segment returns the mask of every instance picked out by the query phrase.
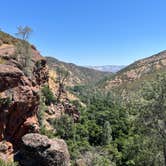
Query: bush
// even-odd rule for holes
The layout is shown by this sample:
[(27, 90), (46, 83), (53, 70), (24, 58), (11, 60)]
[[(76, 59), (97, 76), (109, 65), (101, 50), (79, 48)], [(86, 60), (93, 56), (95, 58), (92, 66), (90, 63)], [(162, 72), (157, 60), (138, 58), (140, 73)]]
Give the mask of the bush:
[(53, 131), (51, 130), (47, 130), (45, 126), (42, 126), (40, 129), (40, 134), (45, 135), (49, 138), (55, 138), (55, 135)]
[(10, 161), (7, 162), (1, 159), (0, 160), (0, 166), (18, 166), (18, 164), (14, 162), (8, 162)]
[(51, 105), (51, 103), (55, 103), (56, 101), (55, 97), (54, 97), (53, 93), (50, 89), (48, 85), (47, 85), (43, 87), (42, 92), (42, 93), (44, 97), (44, 101), (46, 105)]
[(1, 98), (0, 96), (0, 106), (3, 107), (9, 107), (12, 101), (11, 100), (9, 97), (5, 98)]
[(71, 139), (74, 140), (75, 136), (75, 127), (73, 119), (68, 115), (64, 115), (59, 119), (57, 119), (52, 122), (53, 125), (56, 130), (58, 136), (60, 136), (60, 138), (67, 140)]

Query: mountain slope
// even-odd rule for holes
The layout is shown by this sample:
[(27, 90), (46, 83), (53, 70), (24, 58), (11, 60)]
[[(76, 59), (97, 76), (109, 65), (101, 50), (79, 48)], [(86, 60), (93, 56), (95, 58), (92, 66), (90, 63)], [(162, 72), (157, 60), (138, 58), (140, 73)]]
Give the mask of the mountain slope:
[(144, 80), (149, 80), (153, 79), (156, 74), (166, 71), (166, 51), (163, 51), (159, 53), (154, 55), (147, 58), (142, 59), (135, 62), (121, 70), (118, 73), (106, 80), (105, 81), (101, 86), (105, 89), (112, 89), (116, 87), (121, 87), (132, 86), (136, 84), (134, 83), (139, 84), (136, 82), (140, 82)]
[(58, 67), (63, 68), (67, 71), (69, 72), (69, 78), (67, 82), (67, 85), (70, 86), (79, 85), (90, 84), (94, 84), (105, 77), (108, 76), (112, 75), (112, 73), (97, 71), (98, 70), (91, 69), (84, 67), (78, 66), (74, 64), (70, 63), (66, 63), (58, 60), (52, 57), (46, 57), (48, 66), (50, 70), (55, 72), (57, 68)]

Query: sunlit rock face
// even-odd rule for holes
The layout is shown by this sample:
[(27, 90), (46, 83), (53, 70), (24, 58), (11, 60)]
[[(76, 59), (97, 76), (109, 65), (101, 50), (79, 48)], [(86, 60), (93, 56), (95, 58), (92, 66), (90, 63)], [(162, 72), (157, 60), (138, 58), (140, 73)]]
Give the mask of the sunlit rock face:
[[(51, 140), (46, 137), (39, 134), (34, 134), (39, 132), (39, 125), (38, 121), (37, 114), (39, 110), (40, 100), (40, 90), (44, 84), (48, 84), (49, 76), (49, 71), (47, 66), (46, 59), (42, 57), (35, 47), (30, 45), (30, 49), (31, 55), (29, 61), (29, 65), (25, 66), (20, 60), (20, 56), (19, 59), (16, 54), (17, 49), (15, 44), (21, 41), (8, 35), (0, 33), (0, 158), (6, 161), (11, 160), (16, 159), (19, 154), (22, 157), (17, 160), (22, 166), (26, 165), (30, 166), (30, 161), (33, 166), (35, 160), (37, 161), (34, 165), (47, 166), (52, 166), (56, 165), (61, 166), (69, 166), (70, 158), (66, 143), (62, 140), (57, 139)], [(74, 111), (73, 107), (66, 105), (66, 110), (77, 118)], [(7, 36), (5, 37), (10, 40), (5, 41), (1, 39), (1, 36)], [(34, 154), (28, 150), (33, 149), (35, 156), (30, 154)], [(21, 58), (27, 58), (25, 53)], [(55, 114), (57, 109), (55, 108)], [(64, 110), (60, 110), (61, 112)]]
[[(23, 65), (19, 61), (14, 58), (14, 47), (7, 45), (0, 45), (0, 141), (6, 140), (12, 143), (14, 148), (18, 148), (19, 143), (23, 135), (30, 132), (38, 132), (39, 129), (37, 116), (36, 115), (38, 110), (39, 102), (39, 91), (41, 86), (48, 81), (48, 70), (46, 64), (46, 60), (41, 56), (37, 50), (32, 49), (32, 53), (31, 65), (29, 69), (31, 73), (28, 76), (25, 72)], [(4, 47), (8, 51), (4, 53)]]

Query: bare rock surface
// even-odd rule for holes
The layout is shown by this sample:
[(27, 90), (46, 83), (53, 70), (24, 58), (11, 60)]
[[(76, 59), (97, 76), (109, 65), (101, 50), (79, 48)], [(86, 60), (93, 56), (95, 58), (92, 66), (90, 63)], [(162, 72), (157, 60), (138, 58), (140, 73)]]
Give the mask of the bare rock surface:
[(22, 146), (18, 155), (19, 161), (21, 166), (69, 166), (70, 164), (70, 158), (66, 143), (63, 140), (59, 139), (48, 139), (48, 137), (46, 136), (34, 133), (30, 133), (32, 134), (26, 134), (22, 139)]
[[(11, 44), (5, 44), (0, 46), (0, 141), (7, 141), (12, 143), (14, 150), (19, 149), (19, 144), (21, 141), (22, 136), (28, 133), (35, 132), (39, 132), (39, 126), (37, 117), (37, 113), (39, 110), (39, 104), (40, 100), (39, 93), (40, 89), (43, 84), (47, 83), (48, 79), (48, 70), (45, 58), (43, 58), (37, 50), (32, 49), (32, 57), (30, 65), (27, 69), (31, 72), (30, 75), (27, 75), (24, 68), (19, 60), (14, 58), (15, 46)], [(14, 42), (16, 39), (11, 37)], [(4, 54), (4, 50), (6, 51)]]

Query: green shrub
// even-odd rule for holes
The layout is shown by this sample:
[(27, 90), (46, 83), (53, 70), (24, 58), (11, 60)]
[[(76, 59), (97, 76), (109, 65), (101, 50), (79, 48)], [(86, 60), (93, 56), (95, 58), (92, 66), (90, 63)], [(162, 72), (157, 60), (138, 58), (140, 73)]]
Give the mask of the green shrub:
[(40, 134), (45, 135), (49, 138), (55, 138), (55, 135), (53, 131), (51, 130), (47, 130), (45, 126), (42, 126), (40, 129)]
[(48, 85), (45, 85), (42, 89), (42, 93), (44, 97), (44, 101), (46, 105), (51, 105), (51, 103), (55, 103), (56, 101), (55, 97), (54, 97), (53, 93), (50, 89)]
[(0, 160), (0, 166), (18, 166), (18, 164), (14, 162), (8, 162), (10, 161), (7, 162), (1, 159)]
[(71, 139), (74, 140), (75, 136), (75, 127), (73, 119), (68, 115), (64, 115), (59, 119), (55, 119), (52, 123), (54, 127), (55, 128), (56, 128), (57, 135), (61, 137), (60, 138), (67, 140)]
[(12, 101), (11, 101), (10, 97), (5, 98), (1, 98), (0, 96), (0, 106), (3, 107), (9, 107), (9, 105), (10, 105)]

